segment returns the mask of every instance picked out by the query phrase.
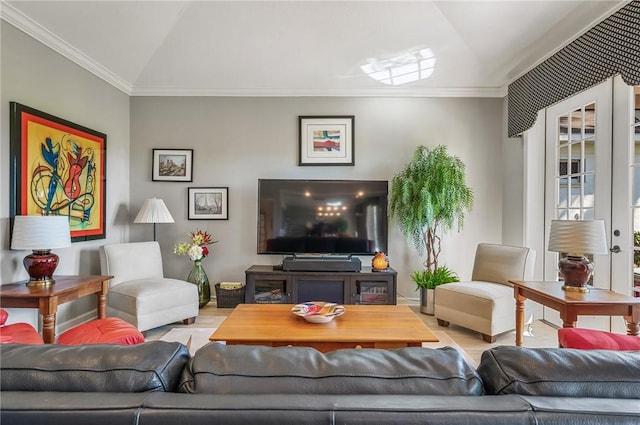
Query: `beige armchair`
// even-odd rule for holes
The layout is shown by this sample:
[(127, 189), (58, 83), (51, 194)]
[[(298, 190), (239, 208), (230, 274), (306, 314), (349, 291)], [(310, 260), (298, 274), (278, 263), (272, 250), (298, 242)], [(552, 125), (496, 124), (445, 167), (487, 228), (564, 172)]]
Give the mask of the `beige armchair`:
[(444, 284), (436, 287), (434, 297), (434, 314), (439, 325), (446, 326), (452, 323), (479, 332), (485, 341), (491, 343), (495, 342), (497, 335), (515, 328), (515, 303), (513, 287), (507, 280), (528, 280), (532, 278), (536, 252), (531, 248), (482, 243), (477, 247), (471, 281)]
[(103, 275), (113, 275), (114, 277), (110, 282), (107, 304), (107, 315), (120, 318), (137, 327), (139, 332), (179, 321), (188, 324), (194, 323), (199, 311), (199, 300), (197, 286), (188, 282), (164, 277), (160, 245), (156, 242), (137, 242), (131, 243), (105, 245), (100, 249), (101, 271)]

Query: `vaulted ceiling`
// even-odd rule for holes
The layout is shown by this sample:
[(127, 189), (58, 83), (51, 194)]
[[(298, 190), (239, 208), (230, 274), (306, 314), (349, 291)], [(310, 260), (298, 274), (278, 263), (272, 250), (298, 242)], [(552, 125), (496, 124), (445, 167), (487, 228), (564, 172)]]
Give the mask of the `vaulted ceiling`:
[[(504, 0), (500, 1), (219, 1), (2, 1), (0, 14), (2, 18), (79, 64), (129, 95), (317, 96), (366, 95), (389, 96), (505, 96), (507, 84), (595, 24), (624, 5), (627, 1)], [(388, 86), (370, 79), (359, 69), (370, 59), (396, 56), (408, 50), (430, 48), (438, 60), (430, 78), (398, 86)]]

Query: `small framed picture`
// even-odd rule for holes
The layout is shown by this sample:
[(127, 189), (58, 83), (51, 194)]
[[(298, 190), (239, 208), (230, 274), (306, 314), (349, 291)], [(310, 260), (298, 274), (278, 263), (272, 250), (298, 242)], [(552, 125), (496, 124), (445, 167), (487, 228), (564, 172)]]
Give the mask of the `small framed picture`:
[(299, 116), (299, 158), (298, 165), (302, 166), (313, 165), (339, 165), (354, 166), (354, 116)]
[(195, 220), (202, 219), (205, 220), (228, 220), (228, 187), (190, 187), (188, 190), (188, 220)]
[(193, 173), (193, 149), (153, 149), (152, 172), (152, 181), (192, 182)]

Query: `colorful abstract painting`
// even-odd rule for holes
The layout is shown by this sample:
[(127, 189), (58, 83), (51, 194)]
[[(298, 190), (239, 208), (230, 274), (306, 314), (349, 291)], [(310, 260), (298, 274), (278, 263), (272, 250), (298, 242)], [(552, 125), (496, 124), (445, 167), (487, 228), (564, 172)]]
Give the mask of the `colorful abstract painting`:
[(338, 116), (334, 117), (324, 116), (299, 116), (299, 129), (300, 133), (299, 148), (299, 158), (298, 165), (354, 165), (354, 116)]
[(78, 241), (105, 238), (106, 156), (106, 135), (20, 104), (11, 101), (11, 177), (13, 215), (63, 215), (69, 217), (72, 241)]

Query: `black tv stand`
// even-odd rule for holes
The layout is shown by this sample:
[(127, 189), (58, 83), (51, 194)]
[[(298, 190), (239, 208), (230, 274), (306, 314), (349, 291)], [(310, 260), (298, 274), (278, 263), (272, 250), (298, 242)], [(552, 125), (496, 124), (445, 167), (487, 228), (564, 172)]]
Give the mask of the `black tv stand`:
[(254, 265), (245, 271), (246, 276), (245, 303), (275, 303), (294, 304), (310, 301), (323, 301), (336, 302), (342, 304), (396, 304), (397, 278), (397, 272), (391, 268), (383, 273), (372, 271), (371, 267), (362, 267), (361, 272), (297, 271), (285, 271), (276, 269), (274, 265)]
[(362, 267), (360, 259), (351, 255), (305, 255), (293, 254), (295, 255), (283, 258), (282, 267), (282, 271), (316, 271), (339, 272), (359, 272)]

